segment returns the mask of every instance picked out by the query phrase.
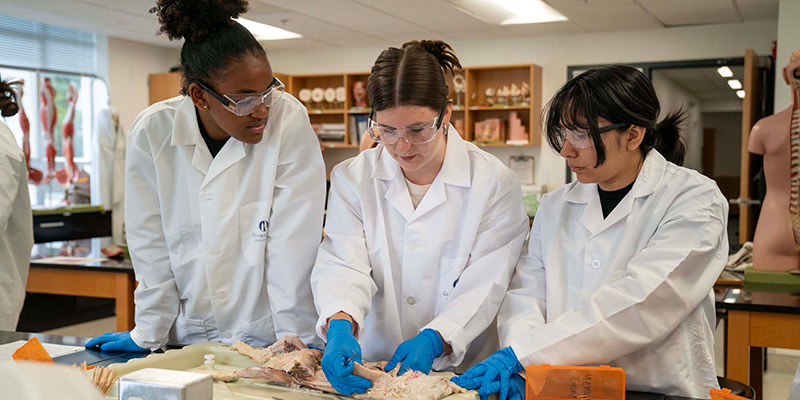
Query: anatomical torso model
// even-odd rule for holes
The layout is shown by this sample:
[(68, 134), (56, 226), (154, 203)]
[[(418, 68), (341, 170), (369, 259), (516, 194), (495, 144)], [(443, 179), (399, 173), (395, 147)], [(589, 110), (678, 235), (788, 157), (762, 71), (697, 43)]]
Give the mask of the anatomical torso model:
[(74, 148), (73, 144), (74, 132), (74, 118), (78, 94), (74, 86), (71, 83), (68, 89), (67, 100), (68, 104), (65, 116), (62, 122), (62, 133), (63, 137), (62, 148), (62, 153), (65, 160), (66, 182), (77, 182), (79, 175), (79, 171), (77, 166), (74, 161)]
[(798, 206), (800, 183), (800, 50), (795, 50), (783, 71), (784, 81), (791, 86), (793, 101), (791, 106), (775, 114), (758, 121), (751, 131), (749, 147), (749, 152), (764, 155), (764, 168), (767, 190), (760, 214), (755, 234), (753, 252), (753, 267), (758, 270), (784, 272), (800, 268), (800, 218)]
[(28, 181), (35, 184), (41, 183), (43, 177), (42, 172), (30, 166), (30, 160), (31, 153), (30, 144), (30, 122), (24, 108), (22, 98), (24, 94), (23, 89), (24, 82), (23, 80), (19, 88), (19, 106), (20, 110), (19, 117), (20, 126), (23, 134), (22, 143), (22, 147), (28, 170)]
[(44, 78), (40, 88), (40, 114), (44, 136), (46, 149), (46, 157), (47, 163), (46, 178), (47, 182), (55, 176), (55, 167), (56, 149), (54, 143), (54, 134), (57, 117), (57, 112), (55, 102), (55, 97), (56, 93), (51, 83), (50, 78)]

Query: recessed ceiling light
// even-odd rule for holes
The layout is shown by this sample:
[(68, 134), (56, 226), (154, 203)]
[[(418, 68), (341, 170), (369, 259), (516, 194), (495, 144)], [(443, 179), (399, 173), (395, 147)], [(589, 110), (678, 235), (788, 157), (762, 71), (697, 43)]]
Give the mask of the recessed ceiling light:
[(265, 41), (270, 40), (276, 40), (297, 38), (301, 38), (302, 35), (289, 31), (269, 25), (242, 18), (239, 18), (235, 20), (251, 32), (257, 40), (261, 40)]
[(744, 99), (746, 94), (744, 90), (737, 90), (736, 93), (739, 98)]
[(566, 21), (567, 19), (564, 15), (554, 9), (547, 4), (540, 0), (490, 0), (490, 1), (514, 14), (515, 16), (502, 21), (500, 25), (525, 24), (561, 21)]
[(725, 78), (729, 78), (733, 76), (733, 71), (727, 66), (723, 66), (716, 69), (719, 74), (719, 75)]
[(742, 89), (742, 85), (740, 81), (737, 79), (730, 79), (732, 80), (728, 80), (728, 84), (732, 89), (737, 90)]

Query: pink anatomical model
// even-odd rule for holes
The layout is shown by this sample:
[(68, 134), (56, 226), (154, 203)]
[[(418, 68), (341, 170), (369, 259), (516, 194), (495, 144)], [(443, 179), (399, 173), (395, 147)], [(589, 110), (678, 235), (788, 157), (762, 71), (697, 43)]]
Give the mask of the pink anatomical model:
[(800, 50), (795, 50), (783, 71), (784, 81), (791, 86), (793, 101), (790, 107), (758, 121), (751, 131), (749, 146), (749, 152), (764, 155), (764, 168), (767, 190), (762, 206), (755, 234), (753, 250), (753, 267), (758, 270), (784, 272), (800, 268), (800, 235), (800, 220), (798, 216), (798, 188), (800, 188)]
[(46, 178), (47, 182), (55, 176), (55, 165), (56, 149), (54, 143), (54, 137), (55, 125), (57, 117), (57, 112), (55, 102), (55, 97), (56, 93), (51, 83), (50, 78), (44, 78), (40, 90), (40, 116), (44, 133), (46, 149), (46, 157), (47, 163)]
[(59, 179), (60, 183), (64, 184), (67, 182), (76, 182), (79, 177), (79, 171), (77, 166), (74, 161), (74, 148), (73, 144), (74, 130), (74, 121), (75, 111), (78, 95), (74, 86), (71, 83), (68, 88), (67, 101), (68, 103), (66, 113), (62, 122), (62, 135), (63, 139), (62, 146), (62, 153), (65, 160), (65, 176)]
[(20, 110), (19, 119), (23, 135), (22, 146), (25, 157), (28, 170), (28, 181), (35, 184), (41, 183), (43, 176), (42, 172), (30, 166), (30, 157), (31, 153), (30, 144), (30, 123), (24, 108), (22, 100), (24, 93), (23, 89), (24, 81), (21, 81), (19, 88), (19, 94), (18, 101)]

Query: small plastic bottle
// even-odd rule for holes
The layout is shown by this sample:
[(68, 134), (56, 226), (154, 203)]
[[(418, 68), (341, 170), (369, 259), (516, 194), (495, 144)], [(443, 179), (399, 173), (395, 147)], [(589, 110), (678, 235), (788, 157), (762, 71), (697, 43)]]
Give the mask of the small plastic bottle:
[(215, 355), (213, 354), (205, 354), (204, 357), (205, 360), (204, 363), (205, 368), (209, 370), (216, 370), (215, 363)]

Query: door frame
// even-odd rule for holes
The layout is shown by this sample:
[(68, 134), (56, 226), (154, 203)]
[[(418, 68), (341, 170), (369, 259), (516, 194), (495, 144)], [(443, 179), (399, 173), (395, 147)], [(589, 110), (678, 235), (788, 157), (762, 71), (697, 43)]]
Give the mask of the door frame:
[[(695, 68), (718, 67), (725, 65), (734, 66), (745, 66), (745, 57), (730, 57), (728, 58), (717, 58), (703, 59), (651, 62), (624, 63), (616, 64), (599, 64), (573, 65), (567, 67), (567, 82), (587, 69), (616, 65), (627, 65), (638, 69), (652, 79), (653, 70), (666, 69), (682, 69)], [(572, 182), (572, 174), (568, 165), (565, 160), (565, 169), (566, 183)]]

